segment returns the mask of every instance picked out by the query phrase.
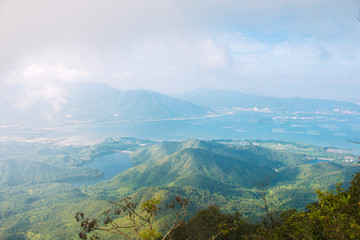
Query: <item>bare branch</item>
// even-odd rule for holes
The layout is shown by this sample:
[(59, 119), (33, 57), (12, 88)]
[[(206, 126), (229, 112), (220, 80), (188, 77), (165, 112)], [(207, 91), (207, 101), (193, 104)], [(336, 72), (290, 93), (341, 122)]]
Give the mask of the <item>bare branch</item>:
[[(165, 235), (162, 239), (163, 240), (165, 240), (174, 229), (183, 221), (186, 216), (188, 211), (188, 207), (190, 202), (189, 200), (185, 198), (185, 199), (178, 196), (175, 196), (173, 201), (169, 204), (167, 204), (167, 208), (169, 208), (173, 210), (173, 211), (176, 215), (176, 217), (173, 223), (173, 224)], [(176, 206), (180, 206), (180, 212), (176, 211)]]
[(257, 189), (261, 199), (263, 200), (265, 215), (266, 213), (266, 218), (263, 219), (263, 221), (264, 227), (268, 228), (268, 229), (273, 227), (275, 222), (273, 215), (270, 210), (270, 205), (268, 201), (268, 197), (267, 197), (269, 190), (272, 177), (268, 176), (269, 177), (265, 177), (263, 181), (257, 183), (256, 186)]
[[(159, 238), (162, 234), (153, 229), (153, 224), (155, 220), (155, 216), (159, 209), (157, 205), (160, 203), (160, 198), (156, 197), (144, 202), (139, 207), (139, 204), (132, 201), (130, 197), (125, 197), (117, 202), (109, 201), (114, 207), (103, 212), (105, 218), (103, 222), (105, 226), (100, 228), (99, 224), (99, 220), (95, 218), (90, 219), (85, 217), (84, 212), (79, 212), (75, 214), (76, 221), (80, 223), (81, 227), (81, 230), (78, 235), (82, 239), (99, 239), (99, 238), (95, 231), (104, 231), (113, 234), (122, 236), (124, 239), (131, 240), (145, 237), (146, 239), (151, 238)], [(189, 202), (189, 199), (184, 199), (178, 196), (175, 196), (173, 202), (167, 205), (168, 208), (172, 208), (176, 216), (175, 220), (167, 233), (163, 238), (169, 237), (169, 235), (184, 219), (187, 214)], [(121, 217), (125, 220), (125, 224), (119, 223), (118, 218)], [(88, 236), (88, 234), (93, 234), (92, 236)], [(175, 210), (176, 206), (179, 210)]]

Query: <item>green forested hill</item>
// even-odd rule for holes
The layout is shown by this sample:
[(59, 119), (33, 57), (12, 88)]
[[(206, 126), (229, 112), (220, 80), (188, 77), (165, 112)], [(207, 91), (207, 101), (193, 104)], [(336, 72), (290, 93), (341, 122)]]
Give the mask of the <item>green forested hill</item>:
[(20, 142), (14, 141), (0, 142), (0, 185), (12, 186), (25, 183), (29, 184), (57, 182), (72, 182), (89, 180), (102, 178), (102, 172), (98, 169), (84, 166), (84, 164), (94, 161), (94, 158), (111, 153), (117, 150), (126, 150), (130, 151), (135, 150), (142, 144), (151, 144), (151, 141), (128, 138), (117, 138), (113, 137), (92, 146), (62, 145), (51, 143), (42, 143)]
[(97, 179), (102, 177), (102, 173), (98, 170), (93, 168), (62, 168), (50, 165), (45, 163), (33, 161), (29, 161), (9, 159), (9, 160), (0, 161), (0, 185), (16, 185), (25, 183), (32, 184), (52, 182), (64, 182), (69, 181)]
[[(151, 186), (190, 186), (202, 189), (217, 190), (216, 191), (241, 187), (252, 187), (265, 176), (272, 176), (277, 173), (272, 169), (283, 163), (275, 159), (270, 150), (260, 147), (243, 147), (231, 146), (215, 143), (196, 140), (191, 140), (183, 142), (162, 143), (139, 151), (132, 155), (132, 161), (138, 164), (136, 166), (120, 174), (115, 178), (110, 181), (99, 184), (104, 187), (112, 186), (121, 187), (130, 187), (134, 190), (144, 187)], [(283, 161), (292, 161), (289, 159), (285, 160), (281, 159)], [(286, 157), (286, 155), (280, 157)]]
[[(228, 191), (237, 188), (255, 188), (256, 184), (267, 178), (272, 178), (272, 186), (281, 183), (303, 181), (310, 181), (310, 177), (321, 176), (326, 173), (339, 171), (344, 167), (331, 162), (315, 164), (309, 164), (309, 159), (305, 154), (282, 151), (271, 149), (253, 145), (246, 146), (232, 145), (228, 145), (198, 140), (195, 139), (182, 142), (169, 142), (157, 144), (147, 148), (138, 150), (132, 154), (132, 161), (136, 166), (120, 174), (115, 178), (107, 182), (99, 184), (99, 187), (110, 188), (127, 188), (131, 191), (150, 186), (190, 186), (202, 189)], [(319, 165), (324, 165), (318, 169)]]
[[(186, 194), (188, 198), (203, 199), (203, 204), (214, 202), (221, 202), (221, 206), (228, 209), (239, 209), (250, 214), (259, 213), (261, 208), (257, 191), (257, 186), (265, 181), (269, 180), (269, 197), (277, 208), (304, 208), (306, 204), (316, 199), (314, 192), (317, 188), (327, 190), (334, 187), (337, 182), (349, 180), (354, 172), (360, 170), (355, 164), (345, 162), (342, 154), (333, 154), (315, 146), (266, 141), (244, 146), (237, 144), (222, 144), (211, 141), (192, 140), (180, 142), (166, 142), (152, 145), (148, 147), (139, 149), (132, 154), (132, 162), (136, 165), (112, 179), (84, 189), (88, 194), (96, 196), (102, 199), (114, 199), (120, 195), (143, 191), (150, 187), (160, 187), (171, 192), (175, 189), (197, 189), (196, 193)], [(318, 157), (327, 157), (331, 160), (315, 162)], [(204, 197), (206, 192), (211, 197), (216, 196), (217, 201)], [(219, 200), (219, 196), (223, 197), (223, 201)]]
[[(9, 148), (21, 143), (0, 143), (0, 180), (3, 184), (0, 190), (0, 239), (76, 239), (76, 232), (80, 230), (74, 219), (74, 214), (81, 210), (92, 216), (100, 216), (108, 205), (107, 200), (116, 200), (129, 195), (136, 201), (142, 202), (155, 196), (162, 198), (161, 206), (165, 210), (165, 205), (175, 194), (191, 200), (190, 211), (192, 215), (197, 210), (213, 204), (220, 206), (223, 211), (229, 212), (240, 211), (246, 216), (256, 219), (264, 213), (262, 200), (257, 186), (267, 182), (266, 194), (271, 210), (283, 210), (291, 208), (302, 209), (309, 203), (315, 200), (315, 189), (331, 190), (337, 182), (350, 180), (352, 173), (360, 170), (356, 164), (343, 161), (351, 154), (329, 152), (320, 147), (274, 141), (249, 141), (245, 144), (230, 141), (228, 145), (214, 141), (204, 141), (195, 139), (179, 142), (164, 142), (156, 143), (149, 141), (126, 138), (110, 138), (102, 143), (92, 146), (59, 146), (48, 144), (24, 144), (24, 151), (11, 160)], [(76, 187), (60, 181), (72, 177), (85, 177), (90, 172), (80, 164), (84, 162), (92, 161), (94, 157), (110, 153), (115, 150), (129, 150), (134, 151), (130, 158), (134, 166), (111, 179), (92, 186), (85, 185)], [(159, 227), (169, 220), (168, 211), (164, 211), (157, 216)]]

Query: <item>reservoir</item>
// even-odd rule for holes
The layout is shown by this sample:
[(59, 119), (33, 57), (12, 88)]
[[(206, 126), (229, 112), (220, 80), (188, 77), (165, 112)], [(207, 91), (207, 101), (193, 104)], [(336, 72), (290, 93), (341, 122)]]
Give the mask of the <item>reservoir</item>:
[(111, 179), (120, 173), (132, 167), (132, 165), (130, 159), (130, 154), (126, 152), (118, 151), (110, 153), (93, 158), (93, 162), (84, 165), (84, 167), (89, 167), (98, 169), (102, 171), (103, 173), (103, 178), (95, 180), (78, 181), (73, 183), (72, 184), (72, 185), (77, 186), (79, 186), (83, 184), (89, 185), (93, 185), (97, 183)]

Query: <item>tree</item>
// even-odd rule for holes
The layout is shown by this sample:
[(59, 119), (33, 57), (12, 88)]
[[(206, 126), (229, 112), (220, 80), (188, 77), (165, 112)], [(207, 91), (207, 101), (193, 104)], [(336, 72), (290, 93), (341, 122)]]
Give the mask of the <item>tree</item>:
[(199, 211), (187, 222), (183, 222), (177, 226), (171, 234), (171, 239), (176, 240), (181, 240), (185, 239), (190, 240), (207, 240), (222, 239), (233, 240), (246, 239), (245, 236), (249, 233), (254, 231), (255, 227), (247, 222), (242, 216), (239, 212), (232, 214), (225, 213), (221, 212), (219, 206), (213, 205)]
[(262, 222), (264, 227), (268, 230), (269, 230), (275, 227), (275, 218), (273, 213), (270, 208), (270, 204), (268, 200), (268, 195), (271, 181), (271, 177), (266, 177), (263, 181), (256, 184), (257, 191), (259, 195), (262, 200), (264, 205), (265, 217), (263, 217)]
[(79, 212), (75, 214), (76, 221), (80, 223), (81, 230), (77, 235), (82, 239), (92, 239), (90, 240), (100, 239), (97, 233), (101, 231), (113, 234), (118, 235), (128, 240), (141, 239), (164, 239), (168, 237), (171, 232), (178, 224), (182, 222), (186, 215), (189, 203), (188, 199), (185, 199), (178, 196), (175, 196), (173, 201), (167, 205), (167, 208), (172, 209), (176, 216), (172, 225), (164, 236), (154, 228), (154, 223), (155, 217), (159, 210), (158, 206), (162, 198), (154, 197), (140, 204), (136, 203), (129, 197), (125, 197), (118, 202), (109, 201), (113, 206), (113, 208), (108, 209), (103, 212), (103, 219), (101, 220), (94, 218), (86, 218), (84, 212)]
[(336, 240), (341, 239), (360, 239), (360, 173), (356, 173), (351, 182), (350, 188), (346, 191), (342, 188), (340, 182), (337, 186), (335, 190), (326, 192), (317, 191), (319, 201), (306, 206), (308, 211), (296, 213), (289, 218), (284, 224), (277, 228), (275, 230), (269, 239), (332, 239)]

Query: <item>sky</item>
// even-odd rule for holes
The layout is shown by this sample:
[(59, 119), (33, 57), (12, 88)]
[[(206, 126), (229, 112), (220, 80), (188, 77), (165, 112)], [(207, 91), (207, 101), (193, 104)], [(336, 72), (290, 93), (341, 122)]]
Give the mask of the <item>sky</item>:
[(360, 21), (358, 21), (360, 6), (360, 0), (254, 0), (250, 1), (238, 0), (136, 0), (0, 0), (0, 83), (22, 83), (32, 86), (46, 86), (55, 80), (70, 81), (99, 81), (121, 89), (147, 89), (168, 94), (178, 94), (198, 88), (214, 88), (236, 90), (243, 92), (269, 96), (327, 98), (360, 101)]

